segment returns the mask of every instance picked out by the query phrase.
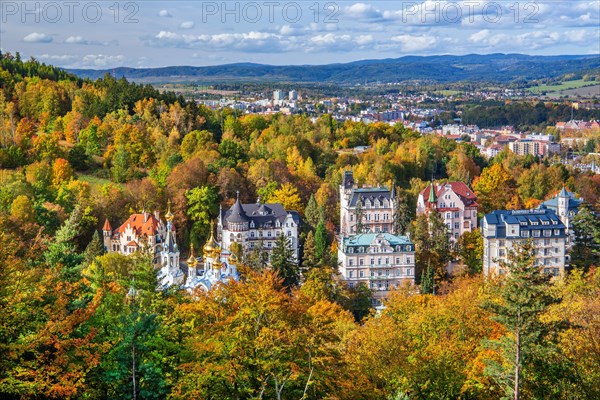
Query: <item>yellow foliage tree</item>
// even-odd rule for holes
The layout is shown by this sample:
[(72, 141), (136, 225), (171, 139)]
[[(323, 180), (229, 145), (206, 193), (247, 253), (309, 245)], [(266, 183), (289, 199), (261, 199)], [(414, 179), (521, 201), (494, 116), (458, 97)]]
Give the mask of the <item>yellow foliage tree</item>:
[(67, 160), (61, 158), (57, 158), (54, 162), (52, 168), (52, 184), (55, 186), (60, 186), (64, 182), (70, 181), (73, 177), (73, 170), (71, 166)]
[(515, 205), (514, 197), (516, 194), (514, 187), (514, 182), (509, 172), (504, 169), (502, 165), (495, 164), (490, 167), (484, 169), (482, 173), (473, 183), (473, 187), (478, 197), (478, 201), (482, 207), (481, 210), (485, 213), (498, 209), (506, 209), (509, 204)]
[(273, 195), (268, 199), (268, 202), (275, 203), (281, 203), (286, 210), (294, 210), (299, 212), (303, 214), (304, 210), (304, 204), (301, 199), (298, 190), (294, 185), (290, 183), (286, 183), (278, 189), (274, 191)]

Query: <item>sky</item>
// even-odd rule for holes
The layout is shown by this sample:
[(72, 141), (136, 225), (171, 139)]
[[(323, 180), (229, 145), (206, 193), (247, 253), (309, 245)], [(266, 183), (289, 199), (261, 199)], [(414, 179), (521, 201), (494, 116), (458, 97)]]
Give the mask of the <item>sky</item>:
[(517, 53), (541, 55), (576, 54), (600, 54), (600, 0), (582, 1), (505, 1), (356, 1), (285, 0), (145, 1), (91, 1), (24, 1), (0, 0), (0, 50), (20, 53), (25, 57), (34, 57), (44, 62), (68, 68), (156, 67), (178, 65), (202, 66), (246, 62), (280, 65), (295, 64), (326, 64), (368, 59), (395, 58), (410, 55)]

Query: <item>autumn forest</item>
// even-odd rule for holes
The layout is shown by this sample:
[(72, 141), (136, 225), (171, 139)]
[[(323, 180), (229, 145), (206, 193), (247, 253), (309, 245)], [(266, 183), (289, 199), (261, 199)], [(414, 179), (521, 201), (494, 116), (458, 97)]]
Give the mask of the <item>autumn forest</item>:
[[(487, 161), (475, 146), (382, 123), (339, 122), (328, 115), (253, 115), (229, 109), (215, 110), (152, 88), (107, 75), (95, 81), (83, 80), (54, 67), (6, 53), (0, 57), (0, 399), (495, 399), (515, 397), (515, 338), (521, 341), (520, 397), (524, 399), (600, 399), (600, 219), (600, 175), (580, 171), (551, 160), (517, 155), (507, 150)], [(165, 212), (170, 201), (179, 247), (186, 256), (191, 245), (202, 248), (220, 206), (230, 207), (238, 194), (243, 202), (252, 203), (258, 198), (299, 212), (302, 218), (300, 265), (268, 264), (254, 254), (246, 255), (239, 267), (241, 279), (207, 291), (157, 290), (156, 270), (148, 254), (123, 255), (105, 252), (99, 236), (103, 221), (125, 221), (131, 213), (145, 210)], [(464, 181), (476, 192), (481, 214), (498, 209), (534, 208), (566, 186), (587, 202), (574, 224), (578, 241), (571, 254), (571, 271), (555, 280), (531, 268), (534, 250), (527, 242), (508, 257), (509, 278), (482, 278), (482, 238), (477, 230), (441, 255), (415, 214), (417, 195), (432, 181)], [(367, 287), (349, 288), (337, 275), (338, 188), (345, 170), (351, 170), (358, 184), (393, 186), (399, 195), (397, 230), (411, 235), (416, 245), (417, 284), (394, 291), (379, 310), (373, 309)], [(464, 266), (459, 274), (447, 277), (443, 267), (450, 257)], [(426, 290), (420, 277), (427, 265), (436, 271)], [(352, 151), (357, 146), (369, 146), (363, 153)]]

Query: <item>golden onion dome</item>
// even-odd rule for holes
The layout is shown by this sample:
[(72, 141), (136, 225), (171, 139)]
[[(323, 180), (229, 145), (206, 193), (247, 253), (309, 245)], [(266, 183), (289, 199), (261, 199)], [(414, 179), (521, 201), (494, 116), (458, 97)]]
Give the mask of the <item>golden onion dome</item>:
[(220, 254), (220, 248), (218, 244), (214, 238), (214, 222), (211, 221), (210, 234), (209, 238), (203, 248), (204, 256), (207, 257), (213, 257), (217, 250)]
[(190, 250), (190, 255), (187, 261), (188, 266), (193, 267), (197, 265), (197, 260), (195, 256), (194, 255), (194, 250), (193, 245), (192, 243)]
[(213, 258), (219, 260), (221, 256), (221, 251), (222, 251), (221, 247), (217, 244), (216, 248), (213, 251)]
[(238, 261), (238, 258), (235, 253), (232, 252), (228, 258), (227, 260), (228, 264), (232, 265), (236, 265)]
[(171, 211), (171, 202), (169, 199), (168, 204), (168, 208), (167, 212), (165, 216), (166, 220), (170, 222), (173, 220), (174, 216)]

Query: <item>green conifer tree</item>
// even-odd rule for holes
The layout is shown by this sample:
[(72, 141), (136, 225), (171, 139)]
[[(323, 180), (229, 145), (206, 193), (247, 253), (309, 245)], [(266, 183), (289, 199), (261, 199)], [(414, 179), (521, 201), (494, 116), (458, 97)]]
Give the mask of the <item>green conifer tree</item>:
[(275, 242), (275, 246), (272, 251), (271, 258), (271, 265), (274, 271), (276, 271), (283, 280), (283, 285), (288, 289), (299, 284), (299, 270), (291, 244), (285, 235), (279, 235)]
[(321, 260), (323, 261), (328, 255), (328, 241), (326, 229), (323, 220), (320, 220), (318, 224), (315, 232), (314, 239), (315, 256), (317, 261)]
[(530, 240), (523, 242), (508, 253), (507, 261), (500, 261), (501, 268), (507, 271), (505, 279), (492, 289), (492, 296), (481, 306), (492, 313), (492, 319), (500, 324), (506, 329), (506, 333), (498, 339), (487, 342), (488, 346), (500, 353), (502, 361), (490, 360), (484, 371), (499, 383), (508, 397), (517, 400), (522, 397), (533, 398), (548, 398), (549, 390), (545, 382), (558, 380), (555, 374), (548, 379), (548, 375), (561, 373), (559, 360), (563, 358), (557, 355), (557, 334), (565, 325), (560, 321), (547, 321), (542, 318), (550, 306), (561, 301), (550, 294), (550, 275), (543, 273), (540, 267), (536, 264), (534, 243)]
[(577, 268), (587, 271), (590, 266), (596, 266), (600, 265), (600, 218), (593, 213), (590, 207), (586, 202), (580, 205), (579, 210), (572, 222), (572, 226), (575, 234), (575, 243), (570, 252), (571, 256), (571, 265)]

